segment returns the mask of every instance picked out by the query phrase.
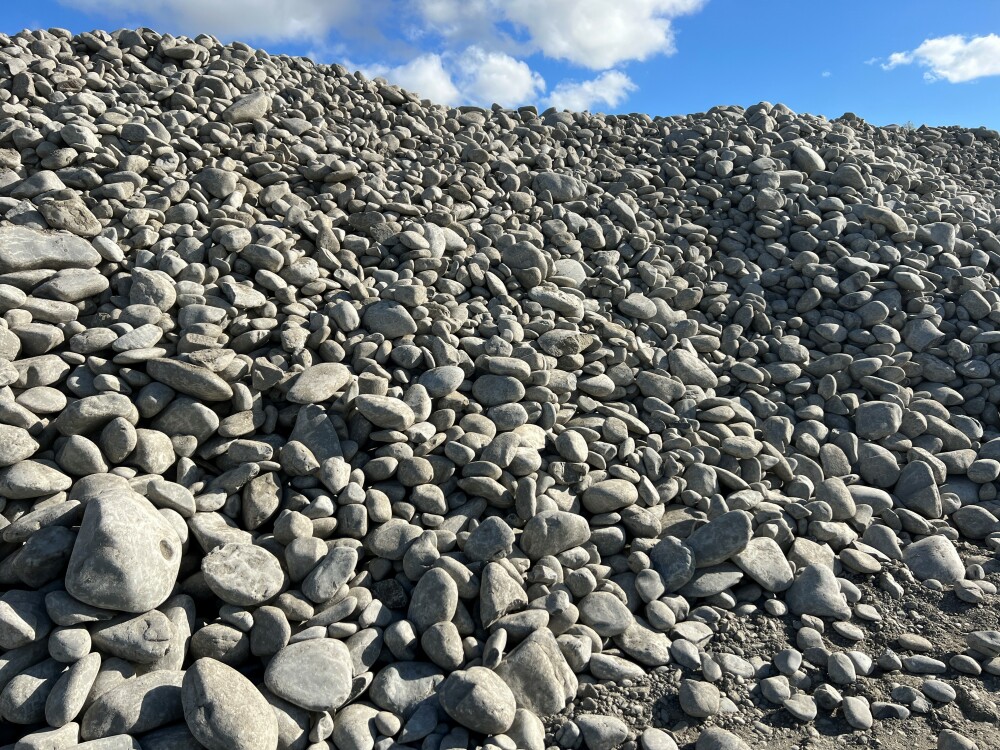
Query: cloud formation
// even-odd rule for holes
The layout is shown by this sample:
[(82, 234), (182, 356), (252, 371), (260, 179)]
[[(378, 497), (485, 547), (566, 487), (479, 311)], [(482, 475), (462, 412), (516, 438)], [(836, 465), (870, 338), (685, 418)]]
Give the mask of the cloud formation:
[(993, 34), (982, 36), (967, 37), (959, 35), (949, 35), (926, 40), (914, 50), (894, 53), (881, 66), (883, 70), (890, 70), (902, 65), (916, 64), (927, 69), (925, 78), (932, 81), (942, 79), (952, 83), (966, 82), (988, 76), (1000, 75), (1000, 36)]
[(510, 107), (536, 101), (545, 89), (545, 80), (526, 63), (502, 52), (489, 52), (472, 45), (459, 54), (424, 54), (404, 64), (396, 66), (379, 65), (363, 66), (361, 71), (371, 77), (382, 77), (437, 103), (453, 105), (468, 103), (490, 106), (495, 103)]
[(208, 33), (224, 39), (249, 39), (269, 42), (295, 40), (323, 41), (333, 29), (349, 25), (357, 30), (367, 27), (375, 11), (386, 4), (380, 0), (333, 2), (325, 0), (196, 0), (150, 0), (138, 4), (131, 0), (59, 0), (65, 6), (123, 23), (145, 20), (154, 22), (163, 28), (189, 34)]
[(362, 71), (371, 77), (381, 77), (421, 96), (439, 103), (451, 104), (460, 100), (461, 96), (452, 79), (451, 75), (445, 68), (441, 56), (436, 54), (426, 54), (415, 58), (404, 64), (397, 66), (373, 65)]
[[(138, 4), (131, 0), (59, 0), (63, 5), (105, 18), (117, 25), (153, 24), (172, 33), (211, 33), (224, 40), (307, 43), (312, 50), (327, 50), (323, 61), (361, 60), (359, 67), (370, 76), (380, 76), (440, 103), (517, 106), (526, 103), (548, 102), (553, 106), (580, 109), (620, 106), (637, 87), (620, 68), (625, 64), (675, 52), (674, 18), (699, 11), (709, 0), (439, 0), (152, 0)], [(589, 80), (562, 80), (549, 90), (544, 79), (524, 59), (557, 61), (600, 73)]]
[(548, 104), (559, 109), (567, 109), (577, 111), (589, 110), (600, 111), (602, 106), (613, 108), (624, 102), (629, 93), (637, 89), (636, 84), (626, 75), (619, 71), (608, 71), (592, 79), (578, 82), (564, 81), (557, 85), (547, 97)]

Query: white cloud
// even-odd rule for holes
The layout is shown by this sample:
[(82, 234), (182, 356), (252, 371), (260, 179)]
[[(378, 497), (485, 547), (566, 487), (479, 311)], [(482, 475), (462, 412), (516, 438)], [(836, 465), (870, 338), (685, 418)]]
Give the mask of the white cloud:
[(919, 46), (911, 51), (893, 53), (881, 67), (886, 71), (902, 65), (917, 64), (928, 69), (924, 76), (929, 80), (944, 79), (952, 83), (965, 82), (988, 76), (1000, 75), (1000, 36), (993, 34), (982, 36), (965, 37), (960, 35), (950, 35), (926, 40)]
[(389, 81), (436, 103), (448, 105), (473, 104), (488, 106), (494, 103), (510, 106), (536, 101), (546, 88), (543, 78), (526, 63), (503, 53), (486, 51), (473, 45), (459, 54), (424, 54), (400, 66), (374, 65), (360, 68), (369, 77), (382, 77)]
[(821, 73), (821, 77), (826, 78), (832, 77), (832, 73), (829, 71), (824, 71)]
[[(675, 50), (671, 19), (701, 10), (706, 0), (502, 0), (417, 0), (417, 10), (429, 31), (448, 39), (527, 54), (538, 52), (547, 57), (566, 61), (595, 70), (604, 70), (632, 60), (644, 60), (656, 54), (672, 54)], [(512, 25), (517, 32), (514, 39), (505, 30)]]
[(133, 0), (58, 0), (61, 4), (85, 13), (103, 16), (116, 25), (151, 24), (175, 33), (211, 33), (225, 40), (240, 39), (255, 41), (309, 41), (316, 50), (333, 35), (343, 41), (376, 40), (386, 46), (391, 40), (416, 43), (434, 40), (434, 49), (417, 44), (402, 56), (454, 52), (471, 46), (521, 57), (537, 53), (595, 70), (611, 69), (623, 63), (675, 52), (672, 19), (700, 10), (709, 0), (148, 0), (138, 3)]
[(502, 7), (507, 20), (526, 30), (533, 45), (547, 57), (564, 60), (595, 70), (603, 70), (631, 60), (644, 60), (656, 54), (672, 54), (675, 50), (671, 18), (701, 9), (705, 0), (553, 0), (543, 3), (533, 0), (507, 0)]
[(592, 110), (602, 105), (613, 108), (625, 100), (630, 92), (636, 90), (637, 86), (627, 75), (618, 71), (607, 71), (593, 79), (577, 82), (562, 82), (555, 87), (547, 98), (549, 105), (561, 109), (567, 109), (575, 111)]
[(422, 23), (420, 28), (416, 30), (418, 35), (435, 34), (450, 40), (461, 42), (486, 40), (495, 35), (495, 15), (491, 0), (415, 0), (415, 8)]
[(161, 27), (188, 34), (209, 33), (224, 39), (251, 39), (267, 41), (300, 40), (321, 41), (335, 27), (367, 27), (378, 1), (281, 0), (155, 0), (136, 4), (133, 0), (60, 0), (61, 4), (88, 13), (100, 15), (117, 21), (150, 18)]
[(442, 56), (435, 54), (424, 54), (402, 65), (391, 67), (380, 65), (370, 66), (362, 70), (370, 77), (382, 77), (389, 81), (436, 103), (447, 104), (454, 104), (461, 101), (462, 97), (450, 74), (445, 68)]
[(460, 55), (455, 62), (462, 92), (467, 100), (489, 106), (495, 102), (505, 106), (514, 106), (535, 100), (545, 89), (545, 80), (526, 63), (501, 52), (488, 52), (479, 47), (473, 46)]
[[(618, 107), (637, 86), (618, 68), (625, 63), (675, 52), (674, 18), (699, 11), (709, 0), (146, 0), (57, 0), (69, 8), (106, 18), (109, 26), (149, 25), (177, 34), (211, 33), (226, 41), (240, 38), (253, 43), (299, 42), (320, 62), (342, 62), (373, 77), (381, 76), (421, 96), (443, 104), (516, 105), (543, 102), (576, 110)], [(544, 78), (524, 59), (535, 55), (605, 72), (585, 81), (563, 81), (548, 92)]]

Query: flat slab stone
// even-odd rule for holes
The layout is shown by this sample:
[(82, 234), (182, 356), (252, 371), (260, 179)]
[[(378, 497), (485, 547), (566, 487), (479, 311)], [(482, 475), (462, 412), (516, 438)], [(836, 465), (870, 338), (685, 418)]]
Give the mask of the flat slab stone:
[(60, 232), (42, 232), (21, 226), (0, 226), (0, 274), (41, 269), (61, 270), (72, 268), (90, 269), (101, 262), (101, 256), (88, 241), (72, 234)]

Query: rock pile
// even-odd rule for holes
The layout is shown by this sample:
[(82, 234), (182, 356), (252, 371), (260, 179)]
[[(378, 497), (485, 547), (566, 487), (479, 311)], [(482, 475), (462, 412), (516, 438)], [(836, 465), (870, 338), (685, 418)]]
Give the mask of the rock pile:
[(820, 747), (820, 736), (855, 731), (883, 746), (990, 748), (1000, 656), (997, 604), (1000, 452), (1000, 135), (991, 130), (874, 128), (850, 114), (832, 122), (766, 103), (668, 118), (436, 106), (385, 82), (211, 38), (174, 38), (144, 29), (74, 35), (58, 29), (0, 36), (0, 737), (4, 750), (208, 748), (212, 750), (570, 749)]

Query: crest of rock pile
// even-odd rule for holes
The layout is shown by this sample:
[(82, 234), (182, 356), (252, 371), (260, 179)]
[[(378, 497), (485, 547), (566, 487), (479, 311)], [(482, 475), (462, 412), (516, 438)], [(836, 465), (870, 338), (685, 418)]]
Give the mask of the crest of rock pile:
[(989, 695), (1000, 672), (996, 600), (1000, 459), (999, 135), (991, 130), (874, 128), (850, 114), (832, 122), (767, 103), (667, 118), (439, 107), (381, 81), (207, 37), (175, 38), (146, 30), (73, 34), (56, 29), (0, 38), (0, 746), (11, 748), (318, 750), (617, 748), (724, 750), (764, 746), (806, 726), (878, 736), (879, 726), (931, 727), (939, 749), (968, 748), (998, 717)]

